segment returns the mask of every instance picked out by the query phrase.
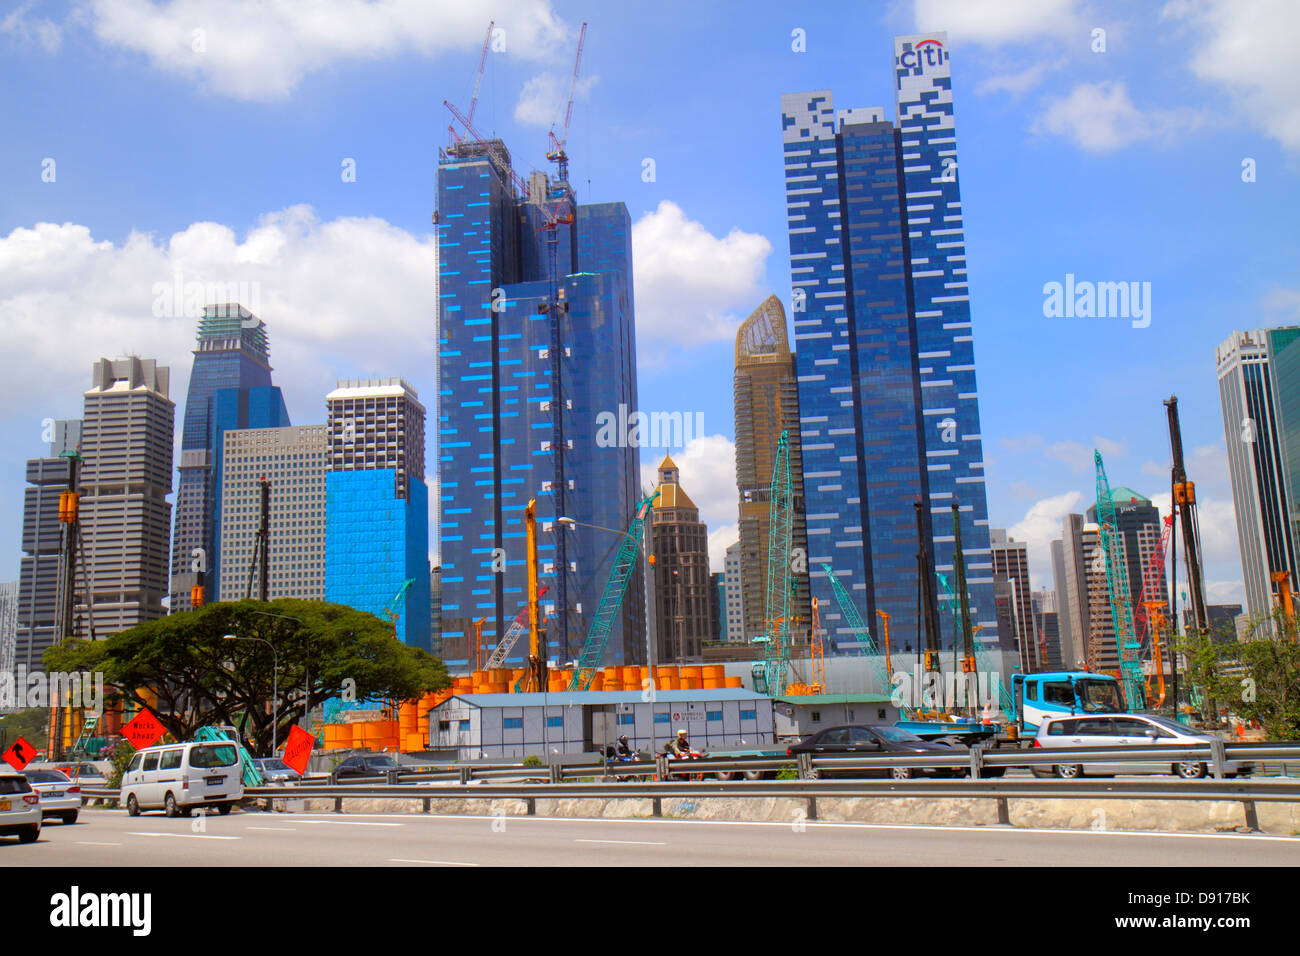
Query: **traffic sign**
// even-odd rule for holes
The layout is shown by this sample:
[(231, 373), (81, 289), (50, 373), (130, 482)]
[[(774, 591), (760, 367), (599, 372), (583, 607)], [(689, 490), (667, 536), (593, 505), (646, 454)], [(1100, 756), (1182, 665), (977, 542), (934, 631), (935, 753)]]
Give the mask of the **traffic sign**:
[(0, 757), (16, 770), (21, 771), (34, 759), (37, 751), (33, 745), (20, 736), (15, 741)]
[(158, 741), (165, 734), (165, 729), (154, 715), (149, 710), (143, 710), (121, 729), (122, 735), (138, 750), (150, 746)]
[(283, 762), (301, 775), (305, 775), (309, 759), (315, 743), (315, 737), (295, 724), (290, 730), (284, 749)]

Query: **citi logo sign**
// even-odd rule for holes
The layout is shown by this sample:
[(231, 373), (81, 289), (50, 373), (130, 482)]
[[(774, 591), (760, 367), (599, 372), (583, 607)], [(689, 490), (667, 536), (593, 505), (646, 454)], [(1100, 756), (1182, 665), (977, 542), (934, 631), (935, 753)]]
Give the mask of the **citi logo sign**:
[(949, 60), (949, 53), (945, 50), (941, 41), (934, 39), (926, 39), (918, 42), (910, 49), (902, 51), (898, 59), (901, 66), (916, 75), (921, 75), (926, 67), (940, 67)]

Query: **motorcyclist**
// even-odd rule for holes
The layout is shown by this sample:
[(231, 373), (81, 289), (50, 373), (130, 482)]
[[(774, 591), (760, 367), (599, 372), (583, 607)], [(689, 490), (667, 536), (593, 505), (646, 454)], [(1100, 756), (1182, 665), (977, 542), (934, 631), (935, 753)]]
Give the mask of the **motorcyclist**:
[(635, 753), (630, 746), (627, 735), (620, 735), (617, 741), (614, 755), (616, 759), (627, 760), (635, 759)]
[(680, 759), (688, 758), (693, 754), (687, 736), (687, 730), (683, 728), (678, 730), (676, 738), (670, 741), (667, 746), (667, 753)]

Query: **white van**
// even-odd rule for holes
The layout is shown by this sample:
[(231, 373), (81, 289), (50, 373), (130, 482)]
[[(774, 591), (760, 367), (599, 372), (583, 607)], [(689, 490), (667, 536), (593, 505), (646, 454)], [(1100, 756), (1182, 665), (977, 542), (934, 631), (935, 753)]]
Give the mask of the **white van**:
[(132, 817), (144, 810), (163, 808), (168, 816), (188, 816), (194, 807), (213, 807), (226, 815), (243, 796), (242, 764), (235, 743), (219, 741), (203, 741), (153, 746), (136, 752), (122, 776), (120, 800)]

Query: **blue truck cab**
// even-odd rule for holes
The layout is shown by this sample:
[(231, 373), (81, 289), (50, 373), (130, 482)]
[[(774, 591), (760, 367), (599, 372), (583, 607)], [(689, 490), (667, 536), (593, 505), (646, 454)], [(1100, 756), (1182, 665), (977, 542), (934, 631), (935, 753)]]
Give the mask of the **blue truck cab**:
[(1012, 675), (1012, 692), (1014, 697), (1017, 723), (1022, 734), (1034, 735), (1045, 718), (1085, 713), (1125, 713), (1127, 709), (1119, 681), (1113, 676), (1083, 671), (1079, 672), (1054, 672)]

